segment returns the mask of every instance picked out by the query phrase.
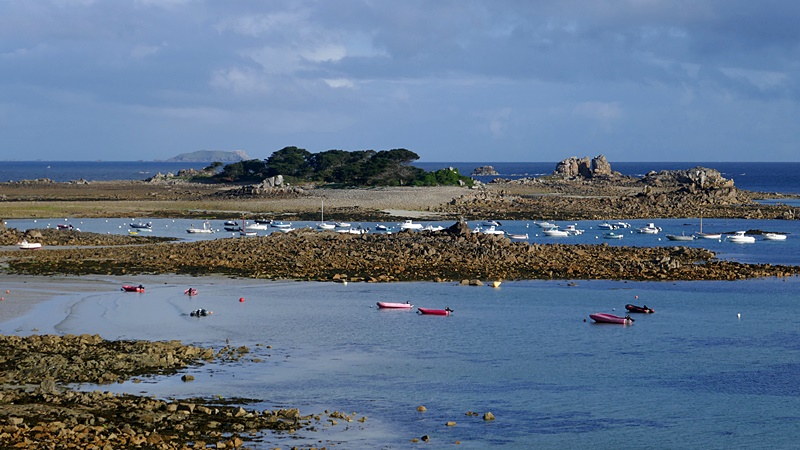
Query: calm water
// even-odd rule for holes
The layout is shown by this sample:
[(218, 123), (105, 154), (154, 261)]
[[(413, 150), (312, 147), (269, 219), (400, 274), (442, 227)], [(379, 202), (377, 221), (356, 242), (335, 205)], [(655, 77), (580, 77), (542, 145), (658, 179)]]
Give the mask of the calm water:
[[(545, 281), (505, 282), (499, 288), (458, 286), (448, 283), (347, 284), (237, 280), (217, 278), (135, 277), (85, 280), (92, 288), (40, 304), (29, 315), (0, 325), (2, 333), (98, 333), (107, 338), (176, 339), (218, 348), (229, 338), (232, 345), (247, 345), (263, 362), (209, 365), (189, 370), (197, 380), (185, 384), (176, 376), (102, 387), (114, 391), (177, 397), (218, 395), (259, 399), (252, 409), (299, 406), (304, 413), (339, 410), (369, 417), (365, 423), (342, 424), (293, 436), (267, 436), (259, 448), (298, 445), (333, 445), (340, 448), (411, 448), (410, 438), (431, 435), (431, 449), (461, 443), (460, 448), (795, 448), (800, 436), (800, 305), (798, 301), (798, 279), (737, 282), (635, 283), (579, 280), (577, 286)], [(597, 325), (587, 318), (591, 312), (621, 312), (628, 302), (654, 307), (654, 315), (639, 315), (631, 326)], [(377, 310), (375, 301), (411, 301), (418, 306), (455, 309), (451, 317), (420, 316), (409, 311)], [(119, 284), (144, 282), (146, 294), (121, 293)], [(214, 315), (199, 320), (186, 314), (197, 306), (214, 310)], [(493, 423), (465, 415), (466, 411), (491, 412), (498, 418)], [(193, 299), (181, 294), (189, 284), (200, 291)], [(426, 405), (428, 412), (417, 413), (418, 405)]]

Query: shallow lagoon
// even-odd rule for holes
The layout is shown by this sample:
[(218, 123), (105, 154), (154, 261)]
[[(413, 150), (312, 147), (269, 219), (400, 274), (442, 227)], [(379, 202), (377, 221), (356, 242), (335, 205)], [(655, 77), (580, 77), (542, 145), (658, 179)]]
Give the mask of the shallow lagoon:
[[(197, 380), (183, 384), (176, 375), (101, 387), (112, 391), (180, 397), (217, 395), (258, 399), (252, 409), (297, 406), (305, 413), (339, 410), (369, 417), (365, 423), (352, 422), (291, 435), (266, 436), (262, 447), (340, 443), (341, 448), (409, 448), (411, 439), (427, 434), (436, 448), (460, 441), (460, 448), (578, 448), (615, 447), (692, 447), (715, 448), (748, 447), (793, 448), (800, 437), (798, 401), (800, 394), (800, 343), (798, 278), (729, 282), (640, 283), (605, 281), (577, 281), (576, 286), (550, 281), (503, 282), (500, 288), (458, 286), (451, 283), (353, 283), (271, 282), (210, 277), (149, 276), (121, 278), (107, 277), (27, 278), (27, 283), (4, 280), (9, 297), (40, 279), (42, 286), (67, 282), (71, 287), (51, 300), (37, 304), (27, 314), (0, 324), (2, 334), (97, 333), (108, 339), (174, 339), (214, 347), (247, 345), (261, 362), (215, 364), (189, 369)], [(625, 303), (648, 304), (657, 313), (637, 316), (632, 326), (592, 324), (587, 315), (593, 312), (623, 312)], [(410, 311), (377, 310), (376, 301), (409, 301), (422, 307), (450, 307), (456, 311), (451, 317), (420, 316)], [(144, 283), (148, 291), (142, 294), (120, 292), (121, 283)], [(211, 317), (193, 318), (187, 313), (200, 306), (214, 311)], [(491, 411), (498, 419), (490, 423), (464, 413)], [(190, 285), (200, 290), (196, 298), (182, 295)], [(418, 405), (426, 405), (428, 412), (416, 412)]]

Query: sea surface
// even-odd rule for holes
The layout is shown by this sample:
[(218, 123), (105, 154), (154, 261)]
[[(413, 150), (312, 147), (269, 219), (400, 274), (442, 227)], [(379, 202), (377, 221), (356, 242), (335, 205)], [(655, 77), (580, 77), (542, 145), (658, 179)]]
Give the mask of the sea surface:
[[(303, 414), (341, 411), (367, 420), (319, 425), (317, 431), (302, 430), (295, 434), (266, 435), (253, 448), (304, 446), (356, 449), (450, 448), (698, 448), (711, 449), (752, 448), (791, 449), (800, 441), (800, 327), (799, 278), (728, 282), (693, 282), (529, 281), (503, 282), (499, 288), (462, 286), (452, 283), (353, 283), (283, 282), (205, 277), (143, 276), (139, 277), (72, 277), (36, 283), (1, 283), (8, 303), (20, 291), (52, 289), (52, 300), (37, 304), (25, 315), (0, 324), (3, 334), (60, 333), (97, 333), (109, 339), (178, 340), (219, 349), (225, 345), (246, 346), (252, 351), (243, 362), (210, 364), (186, 370), (196, 381), (183, 383), (179, 374), (104, 386), (80, 385), (79, 389), (123, 392), (167, 398), (213, 397), (254, 399), (246, 407), (252, 411), (298, 406)], [(588, 315), (595, 312), (623, 314), (625, 303), (644, 304), (656, 310), (652, 315), (635, 315), (636, 322), (629, 326), (592, 323)], [(453, 308), (450, 317), (417, 315), (414, 311), (379, 310), (376, 301), (412, 302), (416, 307)], [(146, 293), (121, 292), (122, 283), (145, 284)], [(210, 317), (192, 318), (188, 312), (201, 307), (214, 311)], [(194, 298), (182, 294), (190, 286), (199, 290)], [(485, 412), (494, 413), (496, 421), (481, 420)], [(410, 443), (426, 434), (431, 443)], [(70, 287), (59, 293), (59, 283), (68, 281)], [(85, 291), (75, 284), (83, 279)]]
[[(82, 179), (89, 181), (130, 180), (141, 180), (151, 177), (157, 173), (176, 173), (181, 169), (202, 169), (210, 163), (189, 163), (142, 161), (0, 161), (0, 182), (46, 178), (59, 182), (64, 182)], [(800, 194), (800, 163), (770, 162), (611, 162), (612, 169), (625, 175), (640, 177), (651, 171), (674, 170), (684, 170), (699, 166), (716, 169), (726, 178), (733, 179), (737, 188), (760, 192), (775, 192), (787, 194)], [(515, 179), (529, 177), (537, 177), (552, 174), (558, 162), (548, 162), (416, 162), (412, 165), (428, 171), (433, 171), (448, 167), (457, 168), (463, 175), (470, 175), (475, 168), (488, 165), (493, 166), (500, 175), (474, 177), (480, 181), (488, 182), (496, 178)]]
[[(0, 277), (4, 300), (0, 305), (0, 333), (24, 335), (47, 333), (96, 333), (108, 339), (181, 340), (214, 348), (247, 345), (251, 356), (237, 363), (216, 363), (188, 369), (196, 381), (183, 383), (179, 374), (104, 386), (86, 384), (77, 387), (171, 398), (212, 397), (251, 399), (247, 409), (299, 408), (303, 414), (339, 411), (368, 419), (364, 422), (329, 423), (293, 434), (263, 435), (254, 448), (309, 446), (355, 449), (458, 448), (710, 448), (797, 448), (800, 432), (800, 278), (715, 282), (538, 281), (503, 281), (499, 288), (459, 286), (454, 283), (347, 283), (295, 282), (165, 275), (121, 277)], [(545, 237), (533, 216), (530, 220), (502, 221), (501, 228), (511, 233), (528, 233), (528, 242), (591, 243), (639, 246), (702, 246), (715, 252), (718, 258), (749, 263), (800, 264), (800, 222), (701, 218), (630, 220), (622, 240), (605, 240), (598, 221), (577, 221), (584, 234), (566, 238)], [(717, 168), (744, 190), (800, 194), (799, 163), (612, 163), (612, 169), (628, 174), (701, 166)], [(7, 221), (7, 226), (23, 229), (69, 224), (88, 232), (129, 234), (131, 223), (153, 222), (151, 234), (188, 239), (248, 239), (222, 230), (209, 235), (187, 234), (186, 229), (202, 225), (198, 220), (141, 218), (107, 219), (56, 217), (49, 219)], [(50, 175), (8, 169), (9, 163), (0, 164), (0, 179), (102, 180), (98, 163), (75, 163), (70, 172), (50, 161)], [(773, 231), (787, 234), (787, 240), (736, 244), (723, 240), (668, 241), (665, 234), (692, 234), (702, 227), (704, 232)], [(429, 171), (452, 165), (468, 175), (476, 166), (493, 165), (504, 178), (549, 174), (556, 163), (426, 163)], [(650, 306), (656, 313), (637, 316), (630, 326), (594, 324), (588, 315), (595, 312), (623, 314), (626, 303)], [(416, 307), (453, 308), (450, 317), (423, 316), (411, 311), (378, 310), (376, 301), (412, 302)], [(141, 179), (143, 174), (170, 171), (164, 163), (109, 163), (131, 176), (109, 179)], [(635, 229), (652, 222), (663, 229), (657, 236), (637, 233)], [(146, 293), (122, 293), (121, 284), (144, 284)], [(194, 318), (188, 312), (200, 307), (214, 311), (210, 317)], [(194, 298), (182, 294), (189, 286), (200, 291)], [(424, 435), (431, 436), (428, 444), (410, 442)], [(296, 222), (293, 227), (315, 227), (314, 222)], [(497, 420), (482, 421), (484, 412), (492, 412)], [(353, 223), (374, 231), (377, 223)], [(30, 296), (43, 297), (44, 301), (25, 303)], [(222, 221), (210, 221), (211, 228), (222, 229)], [(453, 222), (422, 222), (449, 227)], [(396, 231), (399, 223), (383, 223)], [(5, 309), (24, 313), (4, 315)]]

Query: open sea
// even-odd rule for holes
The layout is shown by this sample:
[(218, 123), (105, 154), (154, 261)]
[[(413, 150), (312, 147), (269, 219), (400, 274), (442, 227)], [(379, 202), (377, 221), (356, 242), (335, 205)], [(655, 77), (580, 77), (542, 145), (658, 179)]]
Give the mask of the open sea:
[[(341, 422), (291, 434), (264, 434), (252, 447), (262, 449), (318, 446), (345, 449), (484, 448), (655, 448), (659, 449), (798, 448), (800, 429), (800, 278), (715, 282), (643, 282), (564, 280), (505, 281), (497, 288), (426, 282), (385, 284), (298, 282), (164, 275), (122, 277), (0, 277), (1, 309), (24, 311), (0, 323), (0, 333), (26, 335), (37, 333), (97, 333), (108, 339), (176, 339), (217, 349), (225, 345), (248, 346), (259, 362), (216, 363), (188, 369), (196, 381), (183, 383), (179, 374), (105, 386), (83, 385), (77, 387), (171, 398), (222, 396), (253, 399), (247, 409), (299, 407), (303, 415), (337, 410), (367, 418), (365, 422)], [(786, 242), (757, 240), (753, 245), (701, 240), (682, 243), (665, 240), (664, 234), (691, 234), (699, 229), (699, 218), (634, 220), (622, 240), (603, 240), (597, 221), (577, 222), (584, 235), (560, 239), (544, 237), (533, 219), (502, 223), (510, 233), (529, 233), (529, 242), (604, 243), (611, 245), (685, 245), (709, 247), (721, 258), (744, 262), (800, 265), (800, 224), (794, 221), (703, 220), (704, 232), (758, 229), (787, 233)], [(742, 189), (799, 194), (797, 163), (612, 163), (613, 170), (635, 174), (700, 165), (718, 169)], [(184, 229), (194, 224), (187, 220), (54, 218), (7, 221), (8, 226), (27, 228), (69, 223), (88, 231), (127, 233), (131, 221), (152, 220), (154, 233), (190, 239), (237, 238), (223, 232), (202, 236), (188, 235)], [(427, 163), (426, 171), (453, 165), (466, 174), (479, 165), (493, 165), (505, 178), (551, 173), (556, 164)], [(596, 312), (623, 314), (625, 303), (646, 304), (656, 313), (636, 316), (632, 326), (594, 324), (587, 315)], [(413, 311), (379, 311), (376, 301), (412, 302), (416, 307), (453, 308), (449, 317), (420, 316)], [(656, 236), (629, 231), (652, 221), (664, 230)], [(145, 284), (146, 293), (122, 293), (121, 284)], [(210, 317), (194, 318), (187, 313), (201, 307), (214, 311)], [(66, 179), (99, 179), (89, 171), (71, 173)], [(1, 172), (2, 179), (27, 179), (39, 177)], [(196, 297), (182, 295), (189, 286), (199, 289)], [(482, 421), (484, 412), (492, 412), (497, 420)], [(157, 162), (148, 171), (167, 171)], [(428, 444), (410, 440), (429, 435)]]

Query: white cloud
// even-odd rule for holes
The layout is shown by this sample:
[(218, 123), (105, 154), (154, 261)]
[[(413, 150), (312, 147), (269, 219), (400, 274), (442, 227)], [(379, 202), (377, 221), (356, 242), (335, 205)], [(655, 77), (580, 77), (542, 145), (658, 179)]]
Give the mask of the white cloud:
[(213, 74), (210, 82), (211, 86), (225, 90), (229, 90), (239, 94), (263, 94), (270, 91), (269, 83), (262, 75), (251, 69), (233, 68), (228, 69), (218, 70)]
[(740, 82), (744, 82), (750, 84), (763, 91), (786, 87), (791, 83), (791, 79), (787, 74), (778, 72), (764, 71), (735, 68), (723, 68), (719, 68), (723, 74), (732, 79)]
[(339, 79), (327, 79), (323, 80), (329, 87), (334, 88), (351, 88), (351, 89), (355, 87), (355, 83), (353, 81), (348, 79), (341, 78)]

